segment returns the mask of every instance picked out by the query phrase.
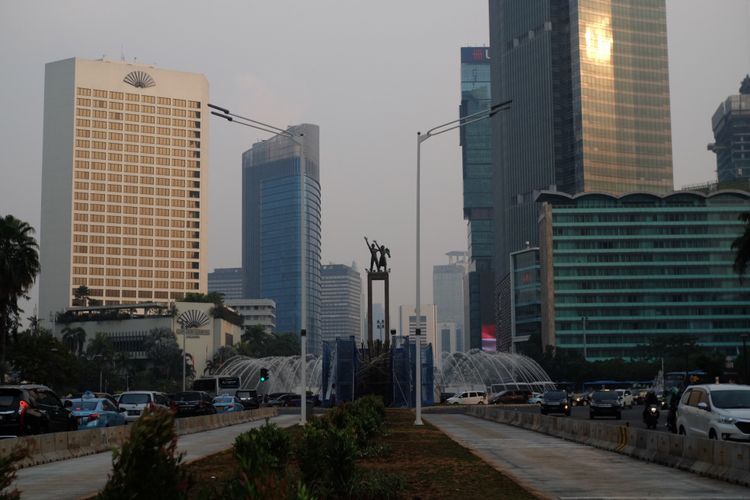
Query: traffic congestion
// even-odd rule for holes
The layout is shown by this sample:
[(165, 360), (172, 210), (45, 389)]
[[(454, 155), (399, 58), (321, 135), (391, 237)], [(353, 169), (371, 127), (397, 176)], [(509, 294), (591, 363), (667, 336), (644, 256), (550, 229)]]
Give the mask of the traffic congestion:
[[(116, 394), (88, 391), (78, 394), (59, 395), (46, 385), (26, 383), (0, 386), (0, 438), (11, 438), (20, 436), (120, 426), (135, 422), (149, 408), (159, 407), (169, 410), (178, 418), (238, 412), (266, 407), (300, 407), (300, 394), (285, 392), (281, 393), (259, 394), (257, 390), (242, 389), (240, 381), (237, 377), (206, 377), (193, 381), (192, 390), (170, 393), (155, 390), (133, 390)], [(309, 394), (306, 403), (312, 406), (319, 406), (321, 401)]]

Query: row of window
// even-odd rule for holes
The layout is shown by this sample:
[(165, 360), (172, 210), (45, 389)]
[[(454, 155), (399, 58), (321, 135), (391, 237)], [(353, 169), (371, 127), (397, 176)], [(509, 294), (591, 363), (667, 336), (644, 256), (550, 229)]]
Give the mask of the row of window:
[[(90, 293), (91, 298), (100, 298), (109, 297), (114, 298), (118, 297), (146, 299), (171, 299), (178, 300), (183, 298), (185, 294), (182, 292), (156, 291), (148, 290), (127, 290), (91, 288)], [(87, 282), (86, 278), (74, 278), (74, 289), (82, 285), (87, 286)], [(184, 290), (197, 290), (199, 287), (199, 283), (186, 283), (185, 286), (180, 288)], [(119, 305), (137, 302), (118, 301), (108, 301), (104, 304), (111, 305)], [(71, 301), (75, 295), (71, 294)]]
[(137, 113), (157, 114), (159, 115), (197, 118), (201, 118), (201, 112), (199, 111), (150, 105), (141, 105), (129, 102), (113, 101), (109, 102), (102, 99), (93, 99), (79, 97), (76, 101), (77, 106), (85, 108), (77, 108), (80, 110), (87, 108), (98, 108), (92, 111), (109, 109), (119, 111), (125, 111)]
[[(156, 254), (157, 260), (143, 259), (144, 265), (150, 262), (158, 265), (150, 267), (159, 267), (170, 268), (168, 260), (163, 260), (170, 257), (184, 260), (186, 253), (182, 251), (170, 251), (146, 249), (133, 249), (131, 256), (152, 257)], [(81, 255), (75, 255), (72, 262), (77, 265), (106, 266), (119, 266), (123, 263), (120, 257), (105, 257)], [(106, 268), (106, 275), (111, 276), (136, 276), (136, 269)], [(188, 273), (172, 271), (171, 276), (174, 279), (198, 279), (198, 273)], [(157, 271), (156, 278), (167, 278), (167, 275), (160, 276)], [(151, 277), (150, 274), (144, 277)]]
[[(80, 117), (76, 118), (76, 126), (85, 128), (136, 131), (141, 129), (135, 123), (157, 124), (162, 127), (157, 127), (151, 126), (155, 131), (154, 133), (161, 135), (194, 136), (191, 130), (183, 130), (184, 128), (201, 129), (201, 121), (180, 119), (176, 118), (172, 119), (164, 117), (156, 117), (149, 115), (142, 116), (128, 113), (122, 114), (118, 113), (108, 119), (117, 121), (106, 121), (104, 116), (92, 120), (87, 117), (82, 118)], [(167, 129), (167, 126), (178, 127), (182, 128)], [(130, 123), (119, 123), (123, 120)]]
[(178, 107), (198, 109), (201, 107), (200, 101), (196, 101), (183, 99), (136, 94), (132, 93), (127, 93), (115, 91), (106, 91), (106, 90), (77, 87), (77, 95), (85, 97), (106, 98), (123, 101), (132, 102), (143, 102), (153, 104), (168, 105)]
[[(181, 148), (200, 148), (200, 141), (180, 139), (172, 139), (159, 137), (143, 136), (144, 141), (139, 141), (137, 135), (134, 139), (126, 139), (135, 144), (124, 144), (117, 142), (111, 142), (83, 139), (75, 139), (75, 148), (81, 148), (105, 150), (135, 152), (150, 154), (170, 155), (171, 149), (168, 147), (162, 147), (170, 145)], [(159, 144), (156, 147), (142, 144), (144, 143)], [(126, 137), (131, 134), (125, 134)]]
[[(97, 129), (106, 129), (127, 132), (124, 134), (121, 132), (106, 132), (103, 130), (92, 130), (85, 128), (76, 128), (76, 137), (89, 137), (121, 141), (125, 140), (130, 142), (134, 142), (132, 139), (139, 137), (135, 142), (148, 142), (165, 139), (165, 138), (151, 136), (172, 136), (187, 137), (196, 139), (200, 139), (201, 135), (200, 130), (188, 130), (181, 128), (172, 128), (159, 126), (145, 125), (139, 125), (131, 123), (127, 123), (109, 122), (107, 127), (98, 126)], [(92, 123), (89, 119), (80, 123)], [(138, 136), (134, 134), (143, 134)]]
[[(109, 163), (84, 160), (75, 160), (74, 166), (76, 170), (88, 170), (107, 171), (112, 173), (121, 172), (132, 174), (154, 175), (168, 177), (187, 177), (200, 178), (200, 171), (188, 171), (178, 168), (173, 168), (157, 167), (146, 165)], [(171, 166), (197, 168), (200, 162), (192, 160), (185, 160), (171, 159)], [(115, 180), (111, 175), (108, 180)]]

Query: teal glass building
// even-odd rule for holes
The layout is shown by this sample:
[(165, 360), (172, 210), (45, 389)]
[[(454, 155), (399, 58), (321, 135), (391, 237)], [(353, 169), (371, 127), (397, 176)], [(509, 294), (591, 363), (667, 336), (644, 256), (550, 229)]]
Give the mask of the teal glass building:
[(586, 353), (588, 360), (634, 357), (638, 347), (661, 335), (693, 335), (700, 345), (730, 356), (737, 355), (742, 345), (740, 335), (750, 331), (750, 285), (741, 282), (733, 269), (734, 253), (730, 244), (744, 230), (738, 214), (750, 210), (750, 192), (725, 190), (706, 194), (695, 192), (677, 192), (664, 196), (642, 193), (619, 196), (597, 193), (572, 195), (556, 192), (543, 192), (536, 198), (542, 205), (539, 227), (542, 294), (542, 344)]
[[(317, 125), (303, 124), (288, 129), (290, 133), (299, 138), (296, 143), (282, 134), (257, 143), (243, 154), (242, 201), (242, 258), (244, 298), (271, 299), (276, 303), (276, 331), (300, 333), (303, 328), (307, 330), (309, 352), (319, 354), (322, 345), (320, 333), (321, 295), (321, 191), (319, 179), (319, 129)], [(304, 155), (299, 145), (304, 144)]]
[[(466, 349), (482, 349), (482, 329), (494, 328), (494, 276), (493, 269), (495, 224), (493, 214), (493, 197), (491, 149), (491, 125), (489, 120), (482, 120), (460, 128), (460, 144), (462, 148), (463, 182), (463, 210), (468, 229), (469, 271), (467, 275), (466, 297), (467, 321), (464, 345)], [(461, 95), (460, 118), (489, 108), (491, 99), (489, 47), (461, 47)]]

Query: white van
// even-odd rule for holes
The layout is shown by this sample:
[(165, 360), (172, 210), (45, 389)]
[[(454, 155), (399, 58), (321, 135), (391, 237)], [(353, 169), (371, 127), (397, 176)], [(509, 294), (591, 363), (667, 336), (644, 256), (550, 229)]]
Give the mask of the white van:
[(455, 405), (456, 404), (485, 404), (486, 400), (486, 393), (483, 391), (466, 391), (464, 392), (458, 393), (453, 396), (447, 400), (447, 404)]
[(163, 393), (152, 391), (129, 391), (121, 394), (118, 401), (120, 410), (125, 410), (125, 416), (126, 422), (132, 422), (136, 420), (140, 417), (147, 407), (152, 406), (159, 406), (169, 410), (170, 405), (169, 398)]
[(631, 391), (628, 389), (616, 389), (618, 396), (618, 402), (622, 408), (632, 408), (634, 404), (634, 398)]

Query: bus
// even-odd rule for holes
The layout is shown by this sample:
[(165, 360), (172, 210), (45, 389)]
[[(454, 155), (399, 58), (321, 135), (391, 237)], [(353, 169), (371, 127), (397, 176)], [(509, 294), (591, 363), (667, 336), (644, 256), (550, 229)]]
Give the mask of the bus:
[(192, 390), (197, 391), (203, 391), (208, 393), (213, 397), (214, 397), (220, 394), (228, 393), (234, 395), (237, 390), (241, 388), (241, 381), (240, 377), (232, 376), (220, 376), (208, 376), (195, 379), (192, 384)]
[(687, 372), (687, 378), (685, 371), (668, 372), (664, 375), (664, 387), (665, 391), (675, 388), (681, 392), (689, 385), (696, 384), (707, 383), (708, 381), (706, 372), (701, 370), (695, 370)]

